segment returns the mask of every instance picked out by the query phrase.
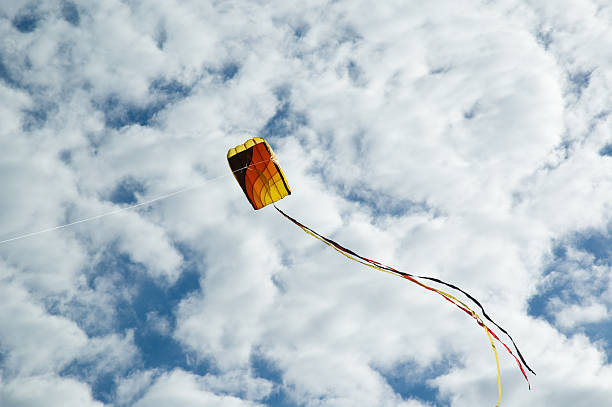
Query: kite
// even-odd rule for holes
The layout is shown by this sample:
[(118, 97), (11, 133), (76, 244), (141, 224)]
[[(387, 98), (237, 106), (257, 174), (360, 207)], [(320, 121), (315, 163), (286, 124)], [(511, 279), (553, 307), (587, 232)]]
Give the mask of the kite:
[(260, 209), (283, 198), (291, 193), (284, 175), (269, 145), (264, 139), (256, 137), (247, 141), (243, 144), (229, 150), (227, 156), (228, 162), (235, 177), (254, 209)]
[[(496, 407), (501, 404), (501, 376), (498, 355), (494, 340), (500, 343), (515, 360), (530, 389), (529, 380), (523, 366), (535, 375), (534, 371), (528, 365), (511, 335), (487, 314), (482, 304), (472, 295), (455, 285), (434, 277), (422, 276), (407, 273), (377, 261), (362, 256), (313, 230), (287, 214), (276, 206), (275, 202), (291, 194), (287, 181), (269, 144), (263, 138), (255, 137), (229, 150), (227, 156), (229, 165), (235, 177), (253, 208), (257, 210), (271, 204), (278, 212), (305, 232), (329, 246), (349, 259), (371, 268), (388, 273), (407, 280), (429, 291), (434, 292), (466, 313), (475, 320), (478, 325), (483, 328), (490, 343), (495, 357), (497, 372), (498, 396)], [(467, 304), (456, 296), (424, 283), (423, 281), (430, 281), (445, 286), (462, 294), (480, 309), (482, 317)], [(484, 321), (492, 324), (509, 338), (517, 355), (500, 338)]]

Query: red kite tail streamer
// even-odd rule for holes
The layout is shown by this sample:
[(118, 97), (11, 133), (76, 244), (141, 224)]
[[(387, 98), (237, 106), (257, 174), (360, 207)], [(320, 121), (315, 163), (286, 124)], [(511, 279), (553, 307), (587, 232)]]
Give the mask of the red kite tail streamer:
[[(471, 295), (459, 287), (436, 278), (425, 276), (419, 276), (404, 272), (377, 261), (362, 256), (332, 240), (322, 235), (288, 215), (275, 205), (275, 209), (287, 219), (299, 227), (305, 232), (326, 244), (350, 259), (369, 267), (401, 277), (418, 285), (423, 288), (441, 295), (444, 299), (452, 303), (476, 320), (477, 324), (483, 328), (492, 346), (496, 361), (498, 376), (498, 406), (501, 399), (501, 391), (499, 363), (496, 349), (492, 338), (501, 343), (510, 355), (514, 358), (530, 388), (530, 383), (523, 367), (523, 363), (531, 373), (536, 374), (527, 364), (522, 355), (515, 342), (508, 332), (498, 324), (486, 313), (482, 304)], [(425, 284), (417, 279), (433, 281), (458, 291), (465, 295), (471, 301), (476, 304), (481, 311), (485, 319), (491, 322), (502, 332), (509, 337), (519, 357), (518, 359), (507, 345), (486, 325), (480, 316), (463, 302), (452, 295), (448, 293)]]

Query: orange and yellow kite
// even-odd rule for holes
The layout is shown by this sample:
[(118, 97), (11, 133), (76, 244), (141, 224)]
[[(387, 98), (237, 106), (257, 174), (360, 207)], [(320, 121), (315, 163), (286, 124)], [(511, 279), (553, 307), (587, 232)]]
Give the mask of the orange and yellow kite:
[(268, 143), (262, 138), (255, 137), (242, 144), (235, 147), (228, 151), (227, 158), (231, 169), (235, 177), (254, 209), (260, 209), (269, 204), (276, 202), (291, 193), (284, 175)]

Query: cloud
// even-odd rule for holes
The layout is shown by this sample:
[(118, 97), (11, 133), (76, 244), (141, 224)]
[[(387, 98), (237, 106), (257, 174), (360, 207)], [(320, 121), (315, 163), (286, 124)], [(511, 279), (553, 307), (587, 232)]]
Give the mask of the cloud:
[(204, 381), (196, 376), (179, 370), (176, 370), (163, 375), (157, 379), (140, 400), (133, 405), (138, 407), (151, 406), (170, 406), (178, 404), (185, 406), (211, 406), (215, 405), (234, 406), (259, 406), (262, 404), (246, 401), (235, 397), (224, 395), (218, 395), (211, 391), (208, 391)]
[(58, 406), (67, 406), (102, 407), (103, 403), (92, 399), (91, 393), (88, 387), (82, 383), (78, 381), (70, 379), (64, 379), (51, 375), (44, 375), (16, 379), (7, 383), (0, 383), (0, 400), (4, 406), (16, 406), (31, 407), (43, 405), (53, 407)]
[(606, 306), (602, 304), (594, 303), (586, 305), (574, 305), (565, 306), (561, 304), (554, 304), (553, 302), (552, 306), (560, 309), (556, 317), (556, 323), (563, 328), (573, 328), (581, 324), (597, 322), (609, 318), (609, 312)]
[(406, 282), (354, 264), (293, 227), (271, 209), (253, 212), (227, 170), (225, 151), (253, 136), (264, 136), (273, 146), (294, 193), (279, 204), (293, 216), (353, 250), (411, 273), (437, 276), (467, 289), (509, 330), (538, 374), (529, 393), (513, 360), (500, 352), (505, 405), (600, 405), (610, 398), (610, 278), (610, 83), (607, 73), (612, 35), (609, 7), (602, 1), (445, 1), (383, 5), (369, 1), (244, 3), (158, 0), (149, 3), (110, 1), (96, 3), (50, 0), (42, 2), (0, 4), (0, 240), (93, 217), (185, 189), (180, 193), (147, 205), (0, 245), (0, 360), (2, 405), (233, 405), (450, 405), (482, 405), (496, 399), (495, 365), (485, 333), (470, 319), (434, 295)]
[(48, 315), (40, 305), (35, 303), (30, 295), (22, 286), (4, 278), (0, 289), (4, 300), (0, 308), (0, 316), (4, 328), (0, 336), (0, 343), (6, 352), (3, 358), (3, 372), (5, 376), (12, 377), (22, 375), (52, 373), (60, 369), (79, 353), (86, 344), (87, 338), (74, 322), (60, 317)]

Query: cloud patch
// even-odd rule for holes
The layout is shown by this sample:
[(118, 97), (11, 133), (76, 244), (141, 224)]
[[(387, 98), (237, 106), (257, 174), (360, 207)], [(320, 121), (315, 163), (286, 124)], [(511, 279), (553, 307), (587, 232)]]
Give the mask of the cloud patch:
[[(496, 398), (495, 366), (486, 335), (472, 320), (417, 286), (351, 263), (287, 223), (270, 208), (253, 212), (227, 169), (226, 150), (254, 136), (264, 136), (273, 147), (294, 193), (278, 204), (293, 216), (350, 248), (409, 272), (447, 279), (474, 294), (513, 335), (538, 374), (529, 393), (512, 358), (500, 354), (505, 405), (606, 405), (610, 398), (610, 206), (612, 182), (609, 60), (612, 44), (609, 9), (596, 2), (440, 0), (386, 4), (364, 1), (251, 3), (160, 0), (151, 2), (49, 0), (37, 3), (2, 2), (0, 6), (0, 204), (1, 239), (87, 219), (91, 220), (0, 246), (0, 335), (0, 405), (151, 406), (155, 405), (316, 406), (479, 406)], [(184, 192), (129, 210), (121, 210), (178, 191)]]

